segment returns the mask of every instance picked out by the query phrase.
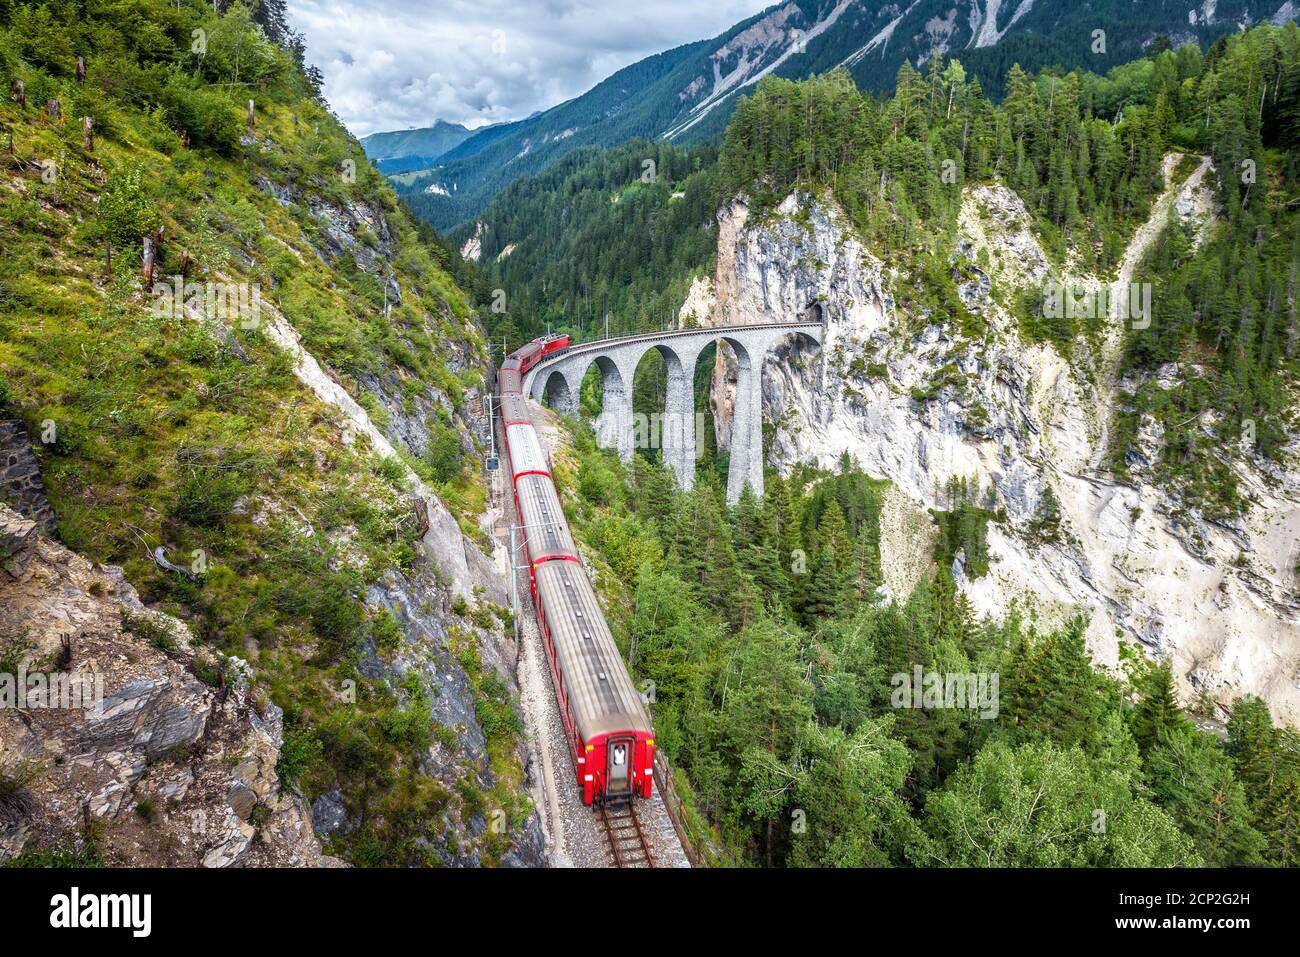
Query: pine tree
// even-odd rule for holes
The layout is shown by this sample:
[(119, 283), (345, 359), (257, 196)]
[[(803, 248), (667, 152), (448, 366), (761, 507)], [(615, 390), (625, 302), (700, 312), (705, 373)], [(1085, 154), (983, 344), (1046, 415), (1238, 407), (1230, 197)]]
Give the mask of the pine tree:
[(1130, 713), (1130, 725), (1140, 750), (1144, 756), (1155, 746), (1163, 742), (1176, 730), (1185, 726), (1187, 722), (1178, 704), (1171, 664), (1166, 661), (1148, 667), (1140, 678), (1138, 684), (1139, 700)]

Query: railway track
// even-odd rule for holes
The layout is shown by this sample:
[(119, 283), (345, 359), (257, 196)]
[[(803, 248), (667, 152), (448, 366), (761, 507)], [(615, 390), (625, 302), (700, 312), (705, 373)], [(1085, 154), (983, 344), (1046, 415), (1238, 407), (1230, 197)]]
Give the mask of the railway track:
[(653, 868), (656, 864), (643, 830), (641, 821), (636, 811), (635, 801), (624, 804), (612, 806), (604, 802), (598, 806), (599, 826), (614, 866), (621, 868)]

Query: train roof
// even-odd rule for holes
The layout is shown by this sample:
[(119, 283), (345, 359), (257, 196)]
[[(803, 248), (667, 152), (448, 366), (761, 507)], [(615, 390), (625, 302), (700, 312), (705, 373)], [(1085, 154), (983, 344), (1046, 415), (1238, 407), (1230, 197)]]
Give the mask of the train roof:
[(520, 423), (529, 422), (530, 418), (522, 396), (517, 392), (503, 392), (501, 399), (501, 416), (504, 423)]
[(633, 684), (581, 564), (565, 561), (550, 561), (535, 567), (538, 592), (579, 734), (584, 743), (609, 732), (630, 731), (650, 733), (651, 725), (640, 696)]
[(550, 473), (549, 462), (543, 453), (536, 432), (531, 424), (517, 424), (506, 427), (506, 433), (512, 470), (512, 477), (516, 478), (523, 473), (534, 472)]
[(516, 480), (516, 488), (521, 516), (532, 559), (536, 560), (544, 556), (566, 556), (577, 557), (576, 545), (572, 537), (553, 483), (548, 475), (526, 475)]

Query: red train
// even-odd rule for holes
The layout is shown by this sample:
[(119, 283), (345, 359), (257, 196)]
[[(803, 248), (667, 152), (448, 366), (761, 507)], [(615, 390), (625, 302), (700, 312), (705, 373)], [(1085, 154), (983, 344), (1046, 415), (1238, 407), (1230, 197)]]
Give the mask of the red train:
[(547, 335), (534, 340), (512, 354), (512, 357), (518, 357), (520, 361), (520, 374), (525, 374), (543, 358), (566, 349), (570, 346), (570, 337), (566, 335)]
[(568, 348), (569, 336), (550, 336), (537, 339), (507, 357), (499, 373), (500, 400), (507, 463), (528, 563), (530, 589), (543, 638), (577, 778), (584, 803), (649, 798), (652, 792), (654, 748), (653, 727), (610, 633), (568, 527), (550, 472), (550, 464), (528, 415), (522, 391), (522, 377), (543, 358)]

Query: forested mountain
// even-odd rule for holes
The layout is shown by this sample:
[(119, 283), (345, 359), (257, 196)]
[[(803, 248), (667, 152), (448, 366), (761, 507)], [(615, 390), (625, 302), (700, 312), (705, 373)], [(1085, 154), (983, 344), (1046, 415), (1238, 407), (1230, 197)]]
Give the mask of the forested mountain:
[(583, 95), (522, 122), (479, 148), (472, 137), (464, 146), (475, 151), (474, 159), (449, 153), (428, 175), (413, 178), (401, 190), (412, 198), (414, 211), (442, 229), (470, 218), (510, 181), (538, 171), (569, 150), (584, 145), (614, 146), (636, 136), (685, 143), (711, 139), (721, 132), (738, 99), (766, 75), (801, 78), (844, 67), (864, 91), (889, 92), (902, 62), (919, 69), (936, 57), (957, 57), (990, 98), (999, 100), (1006, 71), (1015, 63), (1032, 74), (1045, 66), (1101, 72), (1139, 56), (1150, 45), (1208, 44), (1219, 37), (1274, 18), (1279, 23), (1300, 14), (1300, 8), (1270, 0), (1228, 0), (1215, 4), (1172, 3), (1142, 4), (1116, 0), (1081, 5), (1065, 0), (1029, 0), (1015, 5), (977, 0), (915, 0), (909, 4), (861, 0), (787, 0), (711, 39), (680, 47), (628, 66)]
[(694, 276), (711, 273), (716, 243), (715, 202), (716, 149), (704, 145), (685, 149), (637, 139), (613, 149), (586, 147), (572, 152), (540, 174), (517, 181), (496, 197), (475, 221), (452, 230), (447, 237), (459, 248), (473, 238), (479, 245), (474, 255), (491, 287), (505, 290), (503, 310), (489, 313), (486, 322), (493, 342), (505, 337), (510, 348), (549, 329), (584, 339), (604, 335), (607, 315), (610, 335), (673, 325)]
[[(1233, 42), (1219, 41), (1203, 56), (1194, 45), (1157, 54), (1099, 75), (1043, 73), (1035, 80), (1016, 65), (1008, 72), (1005, 100), (994, 107), (957, 61), (932, 62), (924, 75), (904, 63), (894, 96), (878, 104), (862, 96), (843, 72), (803, 83), (766, 79), (755, 97), (742, 100), (726, 134), (718, 173), (721, 195), (749, 192), (761, 208), (800, 188), (830, 191), (864, 235), (886, 253), (906, 253), (919, 276), (920, 294), (961, 319), (969, 335), (984, 327), (958, 299), (950, 273), (962, 183), (1001, 179), (1024, 200), (1059, 277), (1071, 270), (1113, 271), (1128, 236), (1164, 183), (1161, 159), (1169, 149), (1207, 153), (1216, 165), (1224, 220), (1205, 242), (1194, 243), (1189, 226), (1172, 222), (1139, 267), (1139, 275), (1162, 280), (1150, 325), (1132, 324), (1124, 335), (1121, 371), (1151, 373), (1164, 363), (1195, 362), (1199, 373), (1171, 388), (1146, 385), (1127, 395), (1119, 433), (1110, 449), (1112, 464), (1123, 475), (1141, 415), (1151, 413), (1166, 426), (1158, 467), (1169, 481), (1186, 482), (1195, 499), (1227, 514), (1240, 508), (1233, 470), (1207, 453), (1207, 442), (1234, 447), (1248, 427), (1252, 450), (1274, 459), (1279, 454), (1297, 366), (1300, 323), (1292, 293), (1300, 244), (1300, 212), (1290, 200), (1299, 172), (1296, 147), (1300, 105), (1300, 63), (1294, 24), (1285, 30), (1253, 32)], [(1028, 338), (1049, 338), (1065, 351), (1097, 334), (1105, 316), (1050, 319), (1044, 285), (1017, 306)], [(1212, 411), (1219, 421), (1209, 437), (1197, 423)], [(952, 181), (935, 174), (950, 162)]]
[[(1126, 521), (1117, 546), (1143, 601), (1159, 602), (1174, 582), (1144, 577), (1162, 560), (1148, 496), (1175, 529), (1172, 552), (1196, 551), (1206, 515), (1225, 526), (1246, 580), (1273, 571), (1234, 530), (1285, 518), (1295, 499), (1270, 499), (1257, 475), (1294, 492), (1294, 404), (1300, 325), (1294, 292), (1300, 264), (1300, 30), (1294, 24), (1144, 57), (1101, 74), (1009, 69), (1000, 105), (953, 59), (900, 68), (893, 96), (863, 95), (844, 71), (798, 83), (770, 77), (736, 107), (721, 148), (715, 185), (738, 258), (733, 282), (751, 284), (713, 318), (758, 322), (789, 307), (786, 285), (807, 274), (797, 306), (821, 294), (832, 346), (820, 356), (794, 351), (767, 368), (764, 405), (773, 425), (766, 493), (727, 508), (712, 468), (685, 494), (646, 450), (624, 466), (579, 424), (571, 457), (556, 464), (580, 537), (594, 550), (610, 616), (636, 675), (654, 683), (656, 738), (681, 770), (696, 841), (719, 861), (792, 865), (1052, 866), (1295, 865), (1300, 858), (1300, 741), (1255, 695), (1224, 701), (1201, 663), (1177, 655), (1188, 635), (1119, 631), (1118, 661), (1104, 670), (1093, 663), (1094, 629), (1086, 613), (1050, 621), (1046, 601), (978, 613), (1001, 561), (1015, 578), (1085, 573), (1084, 593), (1097, 588), (1096, 527)], [(1113, 322), (1110, 314), (1054, 318), (1042, 299), (1049, 284), (1099, 276), (1155, 285), (1151, 322)], [(1068, 456), (1020, 433), (1055, 429), (1036, 405), (1092, 390), (1098, 407), (1118, 397), (1117, 423), (1094, 440), (1110, 454), (1086, 474), (1088, 446)], [(914, 703), (895, 679), (924, 674), (1000, 677), (997, 713)], [(954, 476), (937, 489), (925, 487), (962, 445), (991, 448), (993, 484)], [(1073, 489), (1137, 489), (1122, 520), (1094, 503), (1080, 516)], [(1202, 175), (1212, 213), (1204, 219), (1156, 202)], [(1293, 649), (1296, 574), (1281, 567), (1272, 612)], [(1011, 233), (1010, 261), (996, 261), (971, 232)], [(1076, 394), (1026, 381), (1065, 367), (1080, 381)], [(927, 428), (916, 489), (896, 477), (916, 468), (906, 431)], [(898, 568), (931, 551), (914, 583), (900, 590)], [(794, 457), (848, 446), (831, 468)], [(1187, 696), (1182, 668), (1200, 669), (1201, 697)], [(816, 418), (826, 392), (840, 394), (829, 422)], [(1039, 551), (1050, 557), (1027, 571), (1013, 563)], [(924, 497), (928, 510), (898, 505), (903, 494)], [(906, 515), (933, 527), (904, 534)], [(1189, 615), (1211, 630), (1209, 605)], [(634, 385), (657, 374), (649, 361)]]
[(401, 131), (375, 133), (362, 138), (360, 142), (367, 155), (381, 172), (392, 173), (428, 167), (445, 154), (473, 135), (473, 131), (461, 125), (438, 120), (431, 127)]
[[(304, 865), (326, 853), (358, 865), (540, 862), (541, 846), (521, 831), (527, 821), (510, 681), (489, 664), (499, 656), (506, 590), (476, 523), (487, 493), (480, 473), (487, 352), (472, 302), (450, 274), (461, 264), (403, 211), (387, 183), (329, 111), (276, 2), (260, 8), (193, 0), (53, 4), (0, 1), (0, 417), (7, 464), (19, 456), (38, 465), (41, 483), (23, 486), (5, 468), (0, 499), (42, 518), (51, 543), (23, 575), (7, 521), (0, 584), (0, 672), (114, 668), (107, 691), (128, 715), (125, 725), (90, 722), (73, 745), (59, 715), (0, 708), (0, 861), (17, 864)], [(507, 827), (489, 833), (470, 821), (500, 808)]]

